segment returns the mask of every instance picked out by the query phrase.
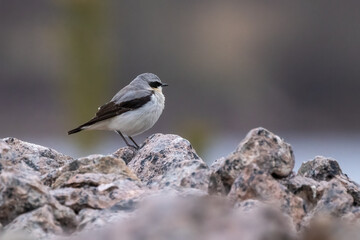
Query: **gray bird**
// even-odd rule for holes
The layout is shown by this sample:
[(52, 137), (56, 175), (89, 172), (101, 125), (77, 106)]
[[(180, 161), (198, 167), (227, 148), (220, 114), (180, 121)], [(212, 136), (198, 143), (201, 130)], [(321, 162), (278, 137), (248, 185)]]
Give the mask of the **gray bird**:
[[(162, 87), (169, 86), (165, 83), (162, 83), (160, 79), (155, 74), (149, 73), (143, 73), (135, 78), (131, 83), (119, 91), (111, 100), (111, 101), (98, 108), (96, 115), (91, 120), (68, 132), (69, 135), (84, 130), (105, 130), (116, 131), (123, 139), (127, 146), (130, 146), (139, 149), (139, 145), (134, 141), (132, 137), (142, 133), (152, 127), (158, 120), (164, 108), (165, 98), (162, 92)], [(136, 146), (130, 145), (124, 136), (125, 134)]]

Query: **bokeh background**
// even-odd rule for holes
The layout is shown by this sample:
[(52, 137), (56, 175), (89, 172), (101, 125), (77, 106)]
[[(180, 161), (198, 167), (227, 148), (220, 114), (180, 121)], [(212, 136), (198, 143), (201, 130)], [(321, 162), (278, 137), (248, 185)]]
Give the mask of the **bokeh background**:
[(0, 126), (0, 137), (13, 137), (54, 148), (59, 151), (76, 157), (96, 153), (111, 153), (123, 145), (121, 138), (112, 132), (84, 132), (67, 137), (67, 131), (91, 118), (99, 106), (111, 99), (114, 94), (140, 73), (153, 72), (170, 85), (164, 90), (166, 97), (165, 111), (154, 128), (135, 138), (139, 143), (151, 134), (157, 132), (178, 134), (190, 140), (204, 160), (210, 162), (231, 152), (250, 129), (261, 125), (286, 139), (294, 148), (297, 167), (304, 161), (320, 155), (336, 158), (349, 176), (360, 183), (360, 168), (358, 162), (360, 151), (360, 108), (360, 24), (360, 1), (163, 1), (77, 0), (0, 0), (0, 101), (1, 105)]

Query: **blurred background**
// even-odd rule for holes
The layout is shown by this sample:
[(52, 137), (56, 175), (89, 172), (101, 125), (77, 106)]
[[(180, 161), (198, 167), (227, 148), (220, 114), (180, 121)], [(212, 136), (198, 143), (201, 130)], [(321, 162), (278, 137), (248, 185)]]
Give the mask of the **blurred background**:
[(357, 161), (360, 155), (360, 46), (360, 1), (273, 1), (266, 3), (261, 1), (181, 1), (59, 0), (0, 0), (0, 100), (1, 104), (0, 137), (12, 137), (50, 147), (75, 157), (96, 153), (108, 154), (124, 145), (122, 139), (113, 132), (83, 132), (67, 137), (67, 131), (90, 119), (95, 113), (98, 107), (111, 99), (114, 94), (140, 73), (149, 72), (156, 74), (170, 86), (165, 89), (166, 103), (165, 111), (154, 128), (135, 138), (139, 143), (155, 132), (178, 134), (190, 140), (202, 158), (208, 162), (230, 153), (253, 127), (263, 126), (282, 137), (293, 146), (297, 165), (318, 155), (332, 157), (338, 160), (344, 172), (360, 183), (360, 169)]

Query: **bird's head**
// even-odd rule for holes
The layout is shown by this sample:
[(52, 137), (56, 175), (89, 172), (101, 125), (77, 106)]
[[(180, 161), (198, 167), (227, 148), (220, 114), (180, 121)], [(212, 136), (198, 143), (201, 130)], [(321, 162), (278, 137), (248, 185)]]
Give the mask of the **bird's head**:
[(135, 83), (140, 84), (146, 88), (151, 88), (151, 90), (160, 91), (163, 89), (161, 88), (169, 85), (167, 84), (162, 82), (159, 77), (154, 74), (150, 73), (144, 73), (139, 75), (132, 81), (135, 82)]

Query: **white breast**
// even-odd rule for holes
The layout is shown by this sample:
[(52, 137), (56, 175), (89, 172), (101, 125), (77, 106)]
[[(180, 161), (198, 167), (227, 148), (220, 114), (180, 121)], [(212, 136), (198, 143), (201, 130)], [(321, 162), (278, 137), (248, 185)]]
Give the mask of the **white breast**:
[(128, 136), (135, 136), (149, 129), (156, 123), (160, 116), (164, 108), (165, 98), (160, 89), (159, 91), (154, 91), (154, 93), (151, 97), (151, 100), (141, 107), (132, 111), (126, 112), (120, 115), (107, 120), (103, 121), (97, 125), (96, 129), (101, 130), (117, 130)]

